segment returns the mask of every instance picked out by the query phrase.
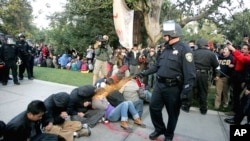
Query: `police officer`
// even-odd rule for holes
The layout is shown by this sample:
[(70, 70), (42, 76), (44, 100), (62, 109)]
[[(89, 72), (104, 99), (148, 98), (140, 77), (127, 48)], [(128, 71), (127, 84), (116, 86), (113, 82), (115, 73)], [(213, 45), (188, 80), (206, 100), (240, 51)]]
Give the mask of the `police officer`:
[(11, 68), (14, 84), (19, 85), (20, 85), (17, 78), (17, 67), (16, 63), (18, 59), (18, 49), (15, 44), (14, 38), (12, 36), (8, 35), (5, 36), (6, 40), (6, 44), (3, 44), (1, 51), (1, 57), (5, 64), (5, 66), (3, 70), (3, 76), (2, 85), (7, 85), (9, 76), (9, 71)]
[(200, 38), (202, 39), (197, 40), (197, 43), (198, 49), (194, 50), (194, 61), (196, 70), (196, 74), (195, 89), (197, 90), (199, 98), (200, 98), (200, 112), (205, 115), (207, 112), (207, 100), (208, 88), (209, 72), (212, 68), (213, 72), (213, 77), (214, 79), (216, 75), (215, 71), (216, 69), (219, 65), (217, 58), (214, 52), (211, 51), (208, 46), (208, 42), (206, 39)]
[(30, 68), (29, 66), (30, 70), (31, 78), (34, 78), (34, 74), (33, 70), (34, 66), (34, 60), (36, 55), (36, 51), (37, 51), (35, 47), (35, 46), (30, 39), (27, 39), (26, 41), (30, 47), (29, 53), (30, 57), (29, 62)]
[(31, 57), (30, 52), (31, 52), (31, 48), (25, 40), (25, 35), (23, 33), (19, 33), (21, 34), (18, 34), (18, 39), (19, 39), (16, 43), (17, 46), (19, 51), (20, 57), (22, 61), (22, 63), (19, 67), (19, 80), (23, 80), (23, 73), (25, 72), (25, 68), (26, 68), (28, 76), (29, 81), (30, 80), (34, 80), (33, 79), (31, 75), (30, 68), (30, 61)]
[[(165, 135), (165, 141), (171, 141), (173, 138), (180, 111), (181, 104), (187, 100), (187, 96), (192, 90), (193, 83), (195, 79), (195, 69), (192, 52), (189, 46), (181, 41), (180, 40), (180, 36), (182, 35), (182, 31), (180, 25), (171, 20), (163, 23), (163, 38), (165, 42), (165, 49), (163, 50), (156, 63), (148, 69), (140, 73), (139, 76), (140, 77), (155, 73), (157, 74), (157, 79), (152, 96), (150, 104), (150, 113), (152, 122), (156, 130), (148, 136), (152, 140), (163, 134)], [(168, 114), (168, 122), (166, 127), (163, 121), (162, 115), (162, 111), (164, 104)]]

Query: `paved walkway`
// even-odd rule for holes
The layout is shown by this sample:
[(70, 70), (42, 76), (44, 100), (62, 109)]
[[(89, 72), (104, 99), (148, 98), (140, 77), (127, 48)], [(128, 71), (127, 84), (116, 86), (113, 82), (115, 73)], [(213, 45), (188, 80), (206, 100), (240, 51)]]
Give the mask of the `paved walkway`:
[[(32, 100), (37, 99), (43, 100), (51, 94), (64, 91), (69, 93), (75, 87), (73, 86), (65, 85), (43, 81), (37, 80), (29, 80), (25, 79), (21, 81), (21, 86), (14, 85), (12, 81), (9, 81), (8, 85), (4, 86), (0, 85), (0, 120), (7, 122), (16, 115), (26, 109), (27, 104)], [(175, 134), (174, 141), (229, 141), (229, 125), (223, 121), (226, 116), (222, 113), (215, 111), (208, 111), (207, 115), (201, 115), (196, 108), (191, 108), (191, 111), (188, 113), (181, 111)], [(151, 140), (147, 137), (154, 129), (149, 114), (148, 105), (145, 105), (144, 110), (143, 118), (143, 122), (147, 125), (147, 128), (141, 128), (134, 125), (134, 132), (129, 134), (121, 129), (119, 122), (113, 123), (104, 124), (100, 123), (95, 127), (91, 129), (92, 133), (90, 137), (84, 137), (74, 140), (77, 141), (85, 140), (88, 141), (144, 141)], [(164, 136), (160, 136), (156, 141), (160, 141), (164, 140)], [(165, 121), (167, 121), (167, 116), (165, 108), (164, 111)], [(132, 119), (130, 122), (132, 126), (133, 124)]]

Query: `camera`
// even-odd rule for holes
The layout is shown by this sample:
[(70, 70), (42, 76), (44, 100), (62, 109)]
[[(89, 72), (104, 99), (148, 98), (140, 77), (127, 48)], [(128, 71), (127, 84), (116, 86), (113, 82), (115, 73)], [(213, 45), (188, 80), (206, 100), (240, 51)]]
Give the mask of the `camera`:
[(100, 46), (101, 48), (105, 48), (107, 43), (107, 40), (101, 35), (97, 35), (95, 38), (95, 40), (100, 42)]

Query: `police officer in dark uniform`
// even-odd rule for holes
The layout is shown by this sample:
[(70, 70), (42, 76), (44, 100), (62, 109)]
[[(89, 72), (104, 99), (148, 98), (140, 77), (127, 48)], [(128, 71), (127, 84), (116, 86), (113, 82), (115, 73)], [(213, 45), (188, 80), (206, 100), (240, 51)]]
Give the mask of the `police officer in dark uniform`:
[(197, 94), (199, 98), (200, 102), (200, 112), (205, 115), (207, 112), (207, 102), (208, 86), (209, 76), (209, 72), (212, 68), (213, 72), (213, 78), (215, 78), (216, 74), (215, 75), (216, 69), (219, 65), (219, 63), (215, 54), (215, 53), (210, 50), (208, 46), (208, 42), (207, 40), (202, 38), (202, 39), (197, 40), (197, 43), (198, 49), (194, 50), (193, 55), (194, 53), (194, 60), (196, 71), (195, 89), (197, 90), (198, 94)]
[(30, 57), (29, 62), (30, 68), (29, 66), (30, 70), (31, 78), (34, 78), (33, 67), (34, 69), (34, 61), (36, 54), (37, 50), (36, 50), (35, 46), (30, 39), (27, 39), (26, 41), (30, 47), (29, 53)]
[(25, 71), (25, 67), (26, 68), (28, 76), (29, 81), (30, 80), (34, 80), (33, 79), (31, 75), (30, 68), (30, 61), (31, 57), (30, 52), (31, 52), (31, 48), (25, 40), (25, 35), (23, 33), (19, 33), (21, 34), (18, 34), (18, 39), (19, 39), (16, 43), (16, 44), (18, 47), (19, 52), (21, 60), (22, 60), (22, 64), (19, 67), (19, 80), (23, 80), (23, 75)]
[(9, 72), (11, 68), (14, 84), (19, 85), (20, 85), (17, 78), (17, 67), (16, 63), (18, 59), (18, 49), (15, 44), (14, 38), (12, 36), (8, 35), (5, 36), (6, 40), (6, 44), (3, 45), (1, 51), (1, 57), (5, 64), (5, 66), (3, 70), (3, 76), (2, 85), (7, 85), (9, 76)]
[[(157, 79), (152, 96), (150, 103), (150, 113), (152, 122), (156, 130), (148, 136), (152, 140), (163, 134), (165, 135), (165, 141), (170, 141), (173, 139), (174, 133), (178, 119), (181, 105), (185, 103), (187, 99), (187, 95), (192, 91), (193, 83), (195, 79), (195, 69), (192, 52), (189, 46), (181, 41), (180, 40), (180, 36), (182, 35), (182, 31), (180, 25), (171, 20), (163, 23), (163, 38), (165, 42), (165, 49), (163, 50), (156, 63), (148, 69), (140, 73), (139, 76), (140, 77), (155, 73), (157, 74)], [(168, 114), (168, 122), (166, 127), (163, 121), (162, 111), (164, 104)]]

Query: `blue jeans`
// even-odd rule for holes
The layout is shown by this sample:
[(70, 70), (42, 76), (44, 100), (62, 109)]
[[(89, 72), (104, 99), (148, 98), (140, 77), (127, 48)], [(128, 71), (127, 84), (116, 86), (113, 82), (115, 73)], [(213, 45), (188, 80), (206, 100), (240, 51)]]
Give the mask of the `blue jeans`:
[(140, 117), (142, 117), (143, 111), (143, 107), (144, 105), (143, 100), (139, 99), (139, 100), (133, 102), (134, 106)]
[(121, 103), (117, 106), (111, 111), (108, 117), (108, 120), (113, 121), (118, 121), (121, 117), (121, 121), (128, 121), (128, 112), (132, 115), (134, 119), (140, 118), (139, 117), (139, 115), (136, 110), (132, 102), (130, 101), (125, 101)]

